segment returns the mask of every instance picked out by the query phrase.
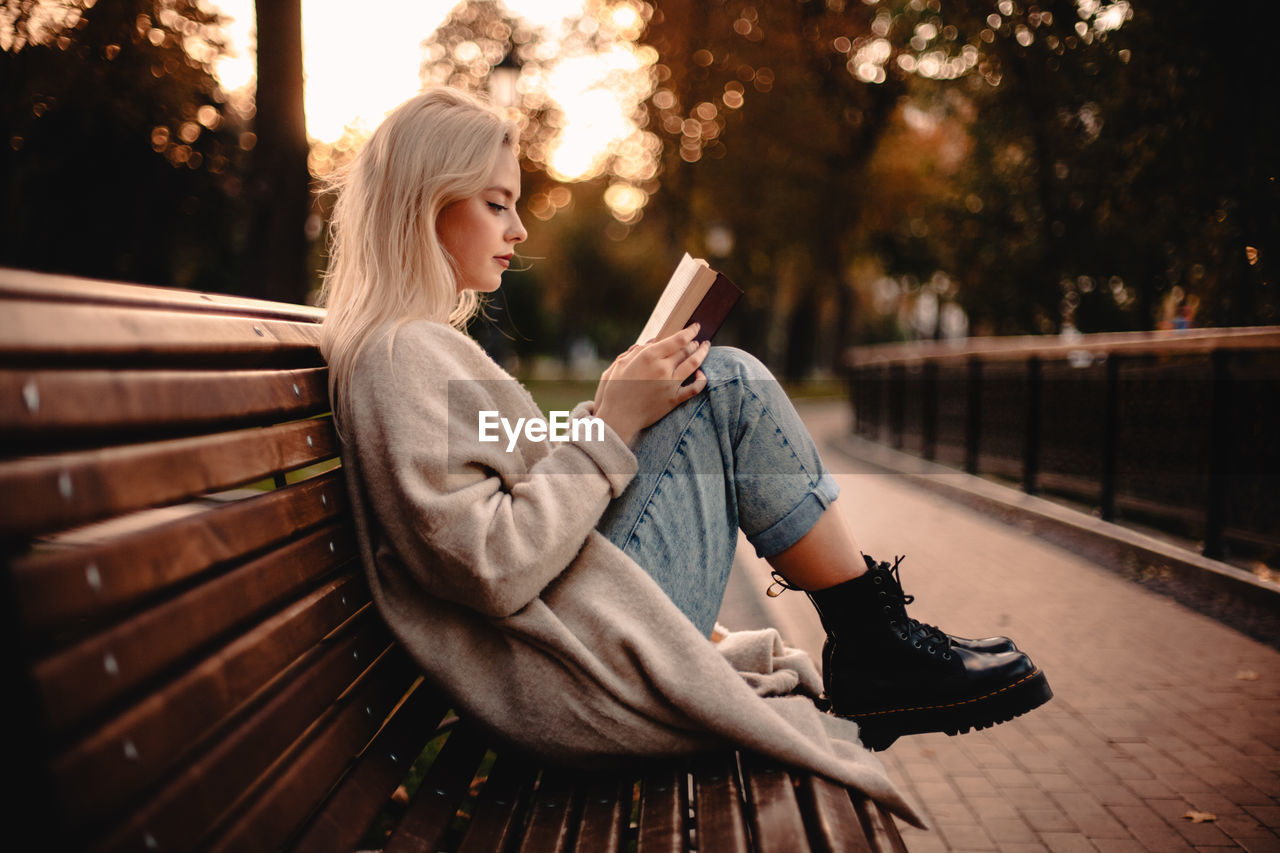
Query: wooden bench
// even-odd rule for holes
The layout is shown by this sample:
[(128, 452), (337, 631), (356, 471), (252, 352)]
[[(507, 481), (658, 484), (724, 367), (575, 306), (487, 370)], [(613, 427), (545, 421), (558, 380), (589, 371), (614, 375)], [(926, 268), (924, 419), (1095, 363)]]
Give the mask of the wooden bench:
[(482, 730), (453, 716), (447, 701), (394, 643), (374, 609), (358, 562), (317, 343), (321, 311), (297, 306), (0, 270), (0, 484), (7, 671), (3, 673), (12, 759), (6, 763), (14, 811), (4, 830), (12, 849), (87, 850), (518, 850), (901, 850), (901, 839), (887, 813), (821, 778), (769, 765), (752, 755), (728, 753), (601, 776), (539, 766), (512, 750), (496, 751)]

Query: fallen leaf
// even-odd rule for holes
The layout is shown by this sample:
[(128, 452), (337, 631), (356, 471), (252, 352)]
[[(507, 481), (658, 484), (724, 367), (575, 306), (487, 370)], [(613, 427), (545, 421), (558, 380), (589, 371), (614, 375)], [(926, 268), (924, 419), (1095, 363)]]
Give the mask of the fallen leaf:
[(1236, 680), (1251, 681), (1256, 681), (1259, 679), (1259, 675), (1256, 671), (1248, 670), (1239, 670), (1236, 675)]
[(1217, 820), (1217, 815), (1209, 812), (1196, 811), (1192, 810), (1184, 814), (1183, 818), (1194, 823), (1198, 823), (1213, 822)]

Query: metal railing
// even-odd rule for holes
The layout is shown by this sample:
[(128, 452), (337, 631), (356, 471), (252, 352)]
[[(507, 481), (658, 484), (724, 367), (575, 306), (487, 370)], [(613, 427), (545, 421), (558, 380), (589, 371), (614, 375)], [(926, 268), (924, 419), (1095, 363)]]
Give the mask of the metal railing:
[(976, 338), (953, 342), (920, 342), (859, 347), (847, 353), (856, 434), (973, 473), (1017, 480), (1028, 493), (1054, 495), (1093, 506), (1105, 521), (1130, 520), (1201, 541), (1204, 555), (1221, 559), (1230, 553), (1269, 556), (1280, 549), (1280, 326), (1044, 337)]

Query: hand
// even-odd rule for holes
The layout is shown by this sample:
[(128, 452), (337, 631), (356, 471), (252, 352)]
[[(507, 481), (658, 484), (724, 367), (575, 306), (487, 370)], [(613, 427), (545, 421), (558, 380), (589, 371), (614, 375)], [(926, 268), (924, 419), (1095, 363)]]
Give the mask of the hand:
[[(710, 349), (710, 342), (694, 343), (699, 326), (695, 324), (666, 338), (632, 346), (618, 357), (603, 373), (595, 395), (595, 415), (605, 421), (628, 445), (639, 431), (657, 421), (677, 406), (701, 392), (708, 380), (699, 368)], [(691, 375), (696, 377), (687, 385), (681, 385)]]

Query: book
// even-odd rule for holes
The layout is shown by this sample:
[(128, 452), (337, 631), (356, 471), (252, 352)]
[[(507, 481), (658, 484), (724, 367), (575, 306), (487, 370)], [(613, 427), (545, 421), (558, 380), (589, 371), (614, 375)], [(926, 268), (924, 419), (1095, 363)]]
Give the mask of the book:
[(725, 276), (712, 269), (704, 260), (694, 259), (686, 252), (672, 275), (635, 343), (643, 343), (652, 339), (662, 339), (696, 322), (701, 323), (696, 341), (710, 340), (743, 292)]

